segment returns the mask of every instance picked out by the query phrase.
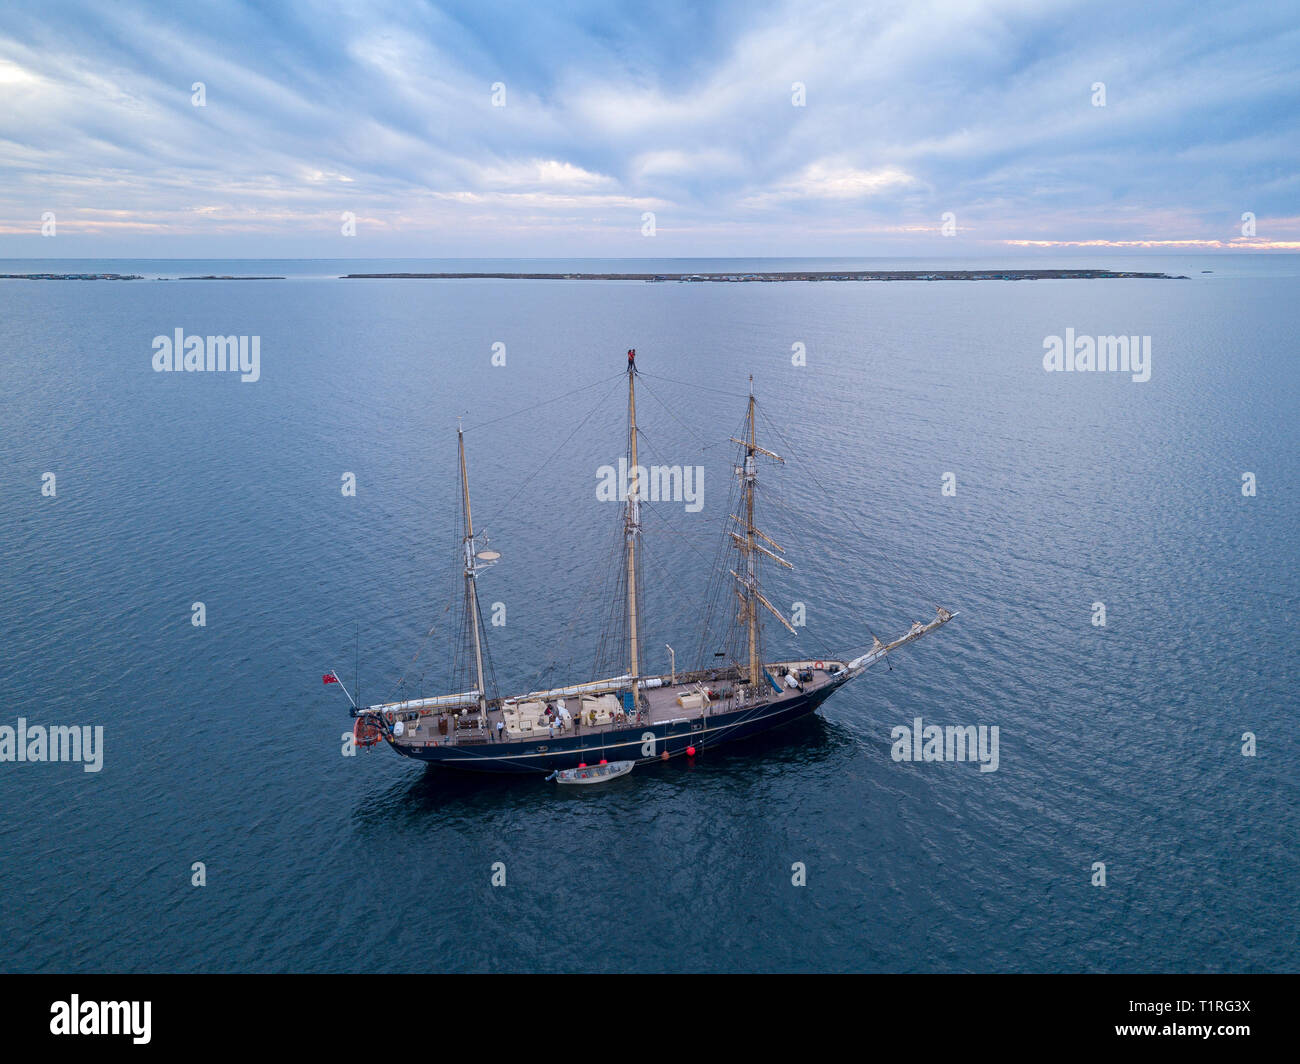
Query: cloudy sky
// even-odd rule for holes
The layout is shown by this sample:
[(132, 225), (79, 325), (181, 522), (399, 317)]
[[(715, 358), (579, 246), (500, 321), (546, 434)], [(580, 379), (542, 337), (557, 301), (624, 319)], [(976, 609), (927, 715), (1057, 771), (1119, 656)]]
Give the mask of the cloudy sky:
[[(982, 2), (702, 2), (641, 0), (289, 3), (8, 0), (0, 10), (0, 256), (346, 257), (385, 256), (965, 255), (1057, 245), (1209, 250), (1245, 245), (1300, 250), (1300, 0), (1252, 3)], [(40, 236), (44, 213), (55, 213), (56, 238)], [(1244, 211), (1256, 215), (1256, 236), (1242, 236)], [(355, 237), (342, 235), (344, 211), (355, 217)]]

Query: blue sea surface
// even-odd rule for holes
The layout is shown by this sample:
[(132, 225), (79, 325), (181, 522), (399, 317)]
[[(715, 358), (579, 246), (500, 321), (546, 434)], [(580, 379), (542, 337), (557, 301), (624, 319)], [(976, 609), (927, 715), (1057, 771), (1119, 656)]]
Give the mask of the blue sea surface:
[[(1189, 280), (730, 284), (528, 281), (337, 281), (339, 273), (461, 268), (443, 262), (0, 262), (0, 273), (285, 274), (286, 282), (0, 282), (0, 725), (102, 725), (104, 767), (0, 761), (0, 971), (1293, 971), (1300, 969), (1297, 675), (1300, 256), (1074, 259), (1060, 264), (1185, 273)], [(698, 628), (730, 492), (731, 447), (753, 375), (761, 443), (789, 460), (763, 468), (757, 519), (797, 567), (767, 574), (768, 598), (808, 616), (797, 638), (769, 624), (768, 657), (855, 654), (948, 606), (961, 616), (843, 688), (806, 723), (573, 795), (533, 777), (504, 780), (437, 774), (382, 749), (341, 757), (348, 702), (320, 677), (332, 668), (367, 701), (452, 689), (448, 606), (458, 593), (456, 423), (464, 419), (476, 518), (503, 559), (479, 579), (484, 609), (501, 602), (506, 624), (488, 627), (494, 672), (503, 692), (587, 677), (610, 612), (608, 574), (620, 515), (596, 496), (597, 470), (624, 449), (626, 348), (638, 348), (643, 462), (704, 467), (703, 510), (653, 503), (645, 519), (647, 670), (707, 652)], [(153, 371), (153, 337), (185, 334), (260, 336), (260, 377)], [(1044, 372), (1044, 339), (1064, 333), (1151, 336), (1151, 375)], [(923, 723), (999, 727), (1000, 766), (894, 761), (892, 729)], [(647, 261), (651, 270), (962, 267), (971, 264), (794, 260)], [(641, 269), (573, 260), (529, 269)]]

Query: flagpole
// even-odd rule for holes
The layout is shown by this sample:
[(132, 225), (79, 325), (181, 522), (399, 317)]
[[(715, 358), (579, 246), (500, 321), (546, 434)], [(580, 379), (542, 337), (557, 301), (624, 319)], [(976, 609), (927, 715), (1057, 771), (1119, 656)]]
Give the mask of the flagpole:
[(331, 670), (330, 674), (338, 684), (348, 698), (354, 710), (359, 708), (344, 684), (337, 674), (337, 670)]

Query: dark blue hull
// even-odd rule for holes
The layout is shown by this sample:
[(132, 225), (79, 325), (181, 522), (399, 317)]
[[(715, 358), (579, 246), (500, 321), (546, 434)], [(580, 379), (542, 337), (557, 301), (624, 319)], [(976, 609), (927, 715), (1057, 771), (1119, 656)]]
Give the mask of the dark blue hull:
[(494, 742), (472, 745), (415, 745), (391, 744), (398, 754), (442, 768), (489, 773), (532, 774), (576, 767), (581, 762), (632, 760), (639, 763), (662, 760), (665, 752), (671, 757), (683, 756), (692, 745), (698, 751), (754, 736), (809, 715), (844, 681), (838, 682), (809, 693), (781, 699), (772, 703), (671, 723), (636, 725), (604, 732), (558, 737), (541, 742)]

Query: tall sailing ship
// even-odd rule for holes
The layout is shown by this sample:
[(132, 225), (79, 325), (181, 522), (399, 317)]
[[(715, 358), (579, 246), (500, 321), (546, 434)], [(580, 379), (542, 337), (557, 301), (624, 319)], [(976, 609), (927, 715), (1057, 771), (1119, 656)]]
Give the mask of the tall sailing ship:
[(797, 635), (794, 627), (764, 595), (759, 582), (760, 564), (792, 568), (783, 548), (754, 524), (760, 460), (783, 463), (783, 457), (758, 444), (752, 376), (742, 435), (730, 439), (737, 447), (738, 514), (727, 515), (726, 537), (736, 560), (721, 576), (731, 584), (736, 608), (730, 652), (715, 652), (715, 665), (678, 673), (658, 674), (643, 673), (641, 606), (642, 503), (647, 497), (639, 463), (636, 412), (637, 371), (635, 350), (627, 353), (628, 484), (623, 508), (619, 584), (624, 671), (619, 675), (507, 696), (498, 695), (485, 670), (487, 636), (476, 587), (480, 573), (499, 559), (473, 523), (463, 427), (458, 430), (465, 624), (474, 688), (454, 693), (358, 706), (335, 672), (325, 673), (324, 682), (340, 684), (352, 705), (355, 743), (364, 747), (385, 743), (400, 755), (438, 767), (488, 773), (543, 774), (610, 762), (651, 762), (686, 756), (761, 733), (812, 714), (832, 693), (899, 648), (939, 629), (956, 615), (939, 605), (929, 624), (914, 623), (901, 637), (885, 644), (873, 636), (873, 645), (857, 656), (768, 661), (761, 655), (763, 621), (769, 615)]

